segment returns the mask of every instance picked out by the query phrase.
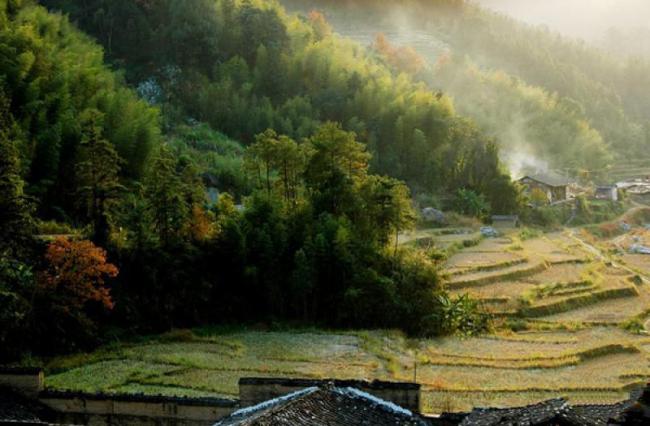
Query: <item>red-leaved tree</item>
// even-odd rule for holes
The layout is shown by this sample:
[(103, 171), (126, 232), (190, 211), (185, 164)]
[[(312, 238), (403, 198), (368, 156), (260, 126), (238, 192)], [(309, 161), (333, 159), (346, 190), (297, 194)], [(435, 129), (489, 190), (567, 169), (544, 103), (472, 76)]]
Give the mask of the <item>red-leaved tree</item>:
[(109, 290), (106, 286), (106, 279), (115, 277), (118, 273), (117, 267), (107, 261), (105, 250), (86, 240), (75, 241), (60, 237), (49, 244), (45, 256), (48, 264), (47, 269), (40, 274), (39, 287), (46, 292), (51, 294), (53, 301), (63, 310), (69, 312), (81, 310), (90, 301), (98, 302), (107, 309), (112, 309), (114, 305)]

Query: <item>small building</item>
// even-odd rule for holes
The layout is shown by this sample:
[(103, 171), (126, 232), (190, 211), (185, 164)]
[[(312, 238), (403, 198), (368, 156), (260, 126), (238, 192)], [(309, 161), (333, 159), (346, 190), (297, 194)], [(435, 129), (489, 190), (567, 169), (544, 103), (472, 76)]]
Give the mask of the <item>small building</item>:
[(491, 215), (491, 219), (493, 227), (501, 229), (506, 228), (516, 228), (520, 226), (519, 215)]
[(537, 174), (525, 175), (517, 181), (524, 187), (526, 193), (529, 194), (534, 190), (538, 190), (544, 193), (550, 203), (567, 200), (569, 197), (569, 187), (573, 182), (566, 178), (550, 173), (539, 173)]
[(599, 200), (614, 201), (618, 201), (618, 190), (616, 185), (603, 185), (601, 186), (597, 186), (594, 193), (594, 198)]

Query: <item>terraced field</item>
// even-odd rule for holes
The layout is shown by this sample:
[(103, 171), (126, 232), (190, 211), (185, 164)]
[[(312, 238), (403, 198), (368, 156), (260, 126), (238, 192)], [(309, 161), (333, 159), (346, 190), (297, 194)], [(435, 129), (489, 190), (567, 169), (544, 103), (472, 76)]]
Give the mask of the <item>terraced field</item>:
[(121, 392), (197, 396), (236, 397), (238, 378), (247, 376), (264, 377), (358, 378), (411, 381), (415, 378), (424, 388), (424, 409), (428, 412), (463, 410), (482, 405), (515, 405), (562, 395), (576, 402), (613, 401), (625, 398), (629, 389), (650, 377), (650, 338), (631, 334), (617, 328), (597, 327), (575, 331), (543, 331), (503, 334), (465, 339), (453, 338), (411, 340), (398, 333), (382, 331), (334, 333), (309, 331), (277, 332), (242, 331), (230, 333), (213, 333), (199, 329), (195, 334), (167, 335), (146, 342), (102, 350), (92, 354), (55, 359), (47, 367), (46, 385), (51, 388), (99, 392)]
[(488, 310), (497, 315), (510, 317), (533, 323), (553, 322), (565, 325), (579, 322), (615, 326), (644, 313), (650, 306), (650, 294), (645, 287), (635, 284), (634, 274), (628, 270), (598, 258), (581, 243), (567, 233), (554, 233), (523, 241), (514, 232), (508, 237), (486, 240), (451, 257), (446, 264), (448, 289), (454, 294), (468, 293), (482, 301)]
[[(241, 330), (228, 332), (206, 329), (179, 331), (133, 343), (105, 348), (94, 353), (54, 359), (46, 365), (46, 385), (53, 388), (98, 392), (141, 392), (153, 394), (236, 397), (239, 377), (359, 378), (410, 381), (415, 380), (424, 386), (424, 411), (432, 412), (467, 410), (475, 406), (521, 405), (562, 395), (577, 403), (605, 403), (625, 399), (631, 389), (650, 379), (650, 336), (627, 330), (644, 323), (650, 306), (650, 285), (639, 283), (634, 271), (617, 258), (610, 262), (608, 252), (592, 241), (580, 241), (573, 232), (554, 233), (523, 240), (518, 230), (499, 238), (480, 240), (475, 232), (421, 231), (413, 238), (402, 240), (406, 245), (426, 237), (426, 246), (450, 247), (453, 254), (444, 265), (445, 280), (452, 294), (469, 293), (480, 299), (497, 317), (495, 334), (472, 338), (409, 339), (397, 332), (385, 331), (328, 332), (320, 330), (272, 332)], [(473, 243), (462, 243), (470, 237)]]

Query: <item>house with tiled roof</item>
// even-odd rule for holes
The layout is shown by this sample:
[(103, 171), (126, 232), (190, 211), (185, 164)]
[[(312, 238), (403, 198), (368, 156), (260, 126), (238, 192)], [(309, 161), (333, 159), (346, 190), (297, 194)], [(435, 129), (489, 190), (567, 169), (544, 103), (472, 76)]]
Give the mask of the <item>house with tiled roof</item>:
[(569, 179), (553, 173), (537, 173), (524, 176), (517, 180), (524, 188), (525, 192), (529, 194), (535, 191), (539, 191), (543, 193), (547, 196), (549, 202), (553, 203), (566, 200), (569, 198), (569, 186), (574, 183)]
[(630, 401), (607, 405), (571, 405), (564, 399), (558, 398), (522, 407), (508, 408), (481, 408), (473, 410), (461, 421), (459, 426), (605, 426), (613, 424), (614, 419), (619, 417), (634, 404)]
[(215, 426), (278, 426), (282, 425), (309, 426), (343, 426), (364, 425), (387, 426), (391, 425), (416, 426), (426, 426), (430, 424), (421, 416), (397, 405), (352, 387), (336, 387), (333, 382), (317, 387), (310, 387), (236, 411), (231, 415), (215, 424)]
[(11, 389), (2, 387), (0, 390), (0, 425), (13, 425), (17, 426), (24, 425), (47, 425), (54, 424), (57, 417), (55, 412), (35, 399), (29, 398)]

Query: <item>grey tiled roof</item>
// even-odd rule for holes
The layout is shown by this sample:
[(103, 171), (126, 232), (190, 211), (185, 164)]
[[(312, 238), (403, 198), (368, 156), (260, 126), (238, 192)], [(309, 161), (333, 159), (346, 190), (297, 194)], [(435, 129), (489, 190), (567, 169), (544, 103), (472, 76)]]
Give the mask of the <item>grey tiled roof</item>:
[(609, 405), (583, 405), (571, 406), (565, 400), (560, 398), (522, 407), (499, 409), (476, 409), (463, 419), (459, 426), (548, 426), (552, 425), (571, 426), (606, 426), (612, 424), (611, 420), (620, 417), (635, 401), (631, 400)]
[(481, 408), (473, 410), (460, 424), (462, 426), (522, 426), (545, 425), (566, 413), (570, 410), (568, 403), (563, 399), (554, 399), (547, 401), (523, 407), (498, 409), (488, 408), (487, 409)]
[(529, 178), (538, 182), (554, 187), (566, 186), (572, 183), (572, 181), (562, 176), (556, 174), (550, 173), (535, 173), (537, 174), (532, 174), (521, 177), (519, 180), (521, 180), (525, 178)]
[(356, 425), (393, 426), (424, 426), (428, 424), (423, 418), (390, 402), (384, 401), (354, 388), (345, 388), (329, 386), (307, 388), (297, 392), (247, 408), (237, 411), (214, 426), (271, 426), (289, 425), (296, 426), (352, 426)]
[(5, 422), (20, 422), (39, 423), (51, 421), (53, 417), (53, 413), (48, 408), (36, 401), (21, 396), (8, 389), (0, 388), (0, 423)]

